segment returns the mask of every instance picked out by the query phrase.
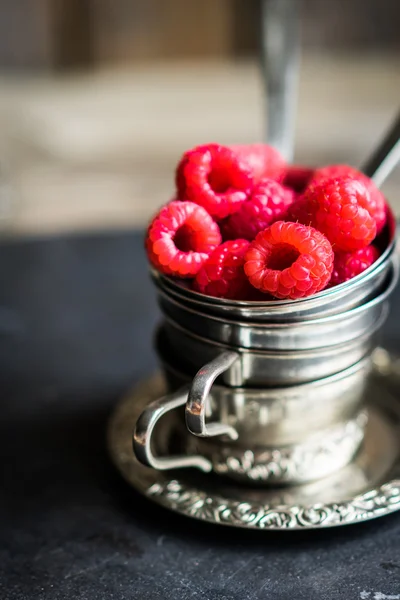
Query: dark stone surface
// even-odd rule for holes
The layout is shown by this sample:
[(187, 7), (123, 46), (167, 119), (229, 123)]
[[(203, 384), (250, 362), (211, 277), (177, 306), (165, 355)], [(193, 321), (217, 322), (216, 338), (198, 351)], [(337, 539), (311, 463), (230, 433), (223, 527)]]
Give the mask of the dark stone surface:
[[(130, 489), (109, 462), (105, 447), (105, 430), (108, 417), (121, 393), (156, 366), (151, 347), (151, 336), (158, 314), (147, 273), (139, 234), (104, 235), (4, 244), (0, 247), (0, 300), (1, 312), (0, 383), (1, 397), (0, 446), (2, 475), (0, 497), (0, 600), (153, 600), (162, 599), (241, 600), (266, 599), (289, 600), (400, 600), (400, 514), (369, 523), (330, 531), (278, 534), (224, 529), (192, 521), (151, 505)], [(399, 332), (399, 290), (393, 301), (392, 317), (385, 328), (385, 343), (396, 349)]]

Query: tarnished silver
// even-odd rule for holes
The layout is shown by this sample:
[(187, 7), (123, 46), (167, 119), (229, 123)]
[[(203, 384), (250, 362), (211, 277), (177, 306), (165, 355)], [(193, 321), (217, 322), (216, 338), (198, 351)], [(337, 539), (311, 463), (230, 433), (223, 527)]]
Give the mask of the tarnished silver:
[[(382, 317), (363, 336), (345, 343), (316, 349), (284, 351), (240, 348), (217, 343), (193, 334), (174, 323), (165, 321), (158, 335), (166, 338), (171, 352), (180, 358), (182, 366), (192, 373), (199, 371), (200, 375), (204, 373), (202, 380), (203, 385), (215, 379), (217, 370), (226, 386), (270, 387), (275, 386), (289, 386), (309, 382), (330, 376), (348, 368), (370, 353), (377, 346), (376, 335), (384, 321)], [(202, 368), (208, 363), (212, 363), (205, 374)], [(195, 376), (194, 380), (197, 390), (201, 389)], [(229, 367), (223, 367), (227, 364), (229, 356)], [(236, 360), (232, 361), (235, 354)]]
[[(365, 413), (360, 403), (367, 381), (369, 359), (377, 344), (377, 334), (388, 314), (388, 299), (398, 279), (398, 257), (390, 241), (391, 251), (374, 268), (385, 275), (376, 287), (378, 277), (374, 271), (364, 273), (365, 280), (373, 279), (376, 284), (358, 307), (327, 316), (286, 321), (285, 310), (279, 319), (256, 321), (249, 319), (242, 321), (201, 312), (175, 295), (167, 285), (159, 285), (159, 296), (163, 319), (156, 336), (156, 348), (172, 393), (150, 404), (137, 421), (132, 447), (141, 463), (159, 470), (190, 467), (264, 484), (275, 482), (297, 484), (327, 475), (347, 464), (359, 447), (364, 435)], [(154, 426), (166, 413), (173, 414), (179, 409), (179, 437), (186, 440), (180, 454), (159, 456), (155, 450)], [(362, 278), (352, 284), (365, 291), (367, 287)], [(347, 293), (351, 293), (351, 281)]]
[[(364, 409), (355, 418), (337, 424), (314, 435), (308, 435), (304, 442), (295, 445), (268, 447), (253, 447), (249, 449), (222, 444), (215, 440), (208, 442), (206, 451), (210, 459), (213, 471), (219, 475), (228, 476), (238, 481), (253, 485), (278, 484), (300, 484), (326, 477), (347, 465), (358, 450), (363, 439), (368, 418), (368, 413)], [(199, 451), (199, 445), (193, 437), (188, 436), (186, 449), (189, 453)]]
[[(223, 381), (229, 386), (289, 386), (327, 377), (346, 369), (366, 356), (376, 345), (374, 333), (380, 329), (388, 314), (389, 305), (388, 299), (397, 282), (398, 268), (393, 267), (386, 289), (374, 299), (362, 306), (342, 314), (304, 322), (285, 324), (258, 324), (227, 321), (204, 315), (198, 315), (173, 301), (161, 304), (164, 309), (164, 320), (159, 336), (164, 338), (170, 351), (180, 358), (182, 365), (192, 372), (198, 371), (193, 381), (193, 388), (189, 396), (187, 415), (188, 428), (196, 435), (215, 435), (214, 431), (206, 433), (203, 421), (205, 400), (215, 379), (222, 375)], [(213, 341), (215, 337), (228, 340), (231, 344)], [(173, 312), (174, 318), (165, 316)], [(181, 325), (182, 321), (191, 331)], [(203, 335), (192, 332), (202, 331)]]
[(227, 435), (233, 440), (238, 440), (238, 431), (228, 423), (220, 421), (212, 422), (206, 425), (206, 405), (212, 387), (218, 376), (224, 373), (237, 363), (237, 353), (228, 351), (221, 354), (215, 359), (201, 368), (194, 378), (188, 391), (185, 414), (186, 424), (189, 431), (194, 434), (200, 437), (212, 437), (222, 435)]
[(327, 317), (305, 321), (282, 323), (275, 322), (270, 323), (262, 322), (243, 322), (206, 314), (191, 308), (164, 290), (160, 290), (158, 294), (160, 307), (166, 319), (181, 326), (193, 334), (198, 335), (219, 343), (246, 348), (269, 350), (304, 350), (321, 348), (331, 345), (345, 343), (358, 338), (374, 328), (375, 323), (379, 322), (387, 315), (389, 307), (388, 299), (397, 281), (391, 270), (385, 283), (387, 287), (373, 299), (354, 309)]
[[(209, 475), (188, 469), (177, 472), (160, 471), (143, 466), (132, 453), (132, 431), (139, 416), (148, 404), (167, 393), (164, 379), (158, 375), (144, 382), (124, 399), (117, 408), (109, 424), (108, 445), (113, 462), (128, 482), (138, 491), (158, 504), (183, 515), (216, 524), (256, 530), (297, 530), (325, 528), (357, 523), (389, 514), (400, 509), (400, 429), (399, 372), (397, 371), (397, 394), (393, 395), (394, 385), (393, 373), (388, 390), (387, 377), (379, 371), (371, 378), (364, 402), (369, 414), (364, 439), (360, 449), (348, 465), (328, 477), (311, 483), (288, 487), (250, 487), (237, 484), (224, 477), (214, 478), (210, 486)], [(168, 425), (156, 441), (166, 453), (174, 442), (176, 433), (173, 422), (169, 421)], [(379, 362), (383, 365), (386, 361), (381, 357)]]
[[(198, 439), (189, 434), (183, 426), (183, 411), (174, 413), (182, 448), (181, 456), (156, 458), (152, 449), (156, 444), (151, 438), (155, 423), (168, 412), (185, 405), (191, 385), (187, 378), (168, 362), (158, 351), (170, 389), (179, 386), (178, 392), (165, 395), (163, 399), (150, 403), (137, 422), (133, 437), (136, 456), (142, 463), (155, 468), (169, 469), (194, 466), (206, 472), (212, 469), (217, 473), (254, 483), (300, 483), (328, 475), (349, 462), (361, 443), (367, 419), (361, 403), (370, 364), (369, 358), (333, 377), (308, 384), (280, 389), (270, 389), (232, 388), (220, 385), (215, 386), (199, 399), (199, 410), (203, 415), (203, 434), (197, 430), (193, 433), (209, 438), (215, 435), (212, 428), (217, 426), (220, 433), (225, 427), (231, 438)], [(186, 410), (186, 423), (190, 432), (190, 419)], [(153, 425), (147, 428), (147, 414)]]
[(155, 469), (161, 470), (186, 467), (196, 467), (206, 472), (210, 471), (212, 466), (209, 460), (200, 456), (180, 456), (176, 458), (172, 456), (164, 458), (157, 458), (153, 453), (151, 448), (152, 442), (152, 434), (157, 421), (166, 413), (176, 408), (186, 404), (188, 389), (183, 389), (170, 394), (163, 398), (157, 399), (143, 411), (136, 424), (133, 439), (133, 445), (135, 453), (141, 462)]
[[(304, 442), (308, 435), (312, 436), (335, 425), (354, 418), (362, 408), (361, 403), (371, 367), (371, 358), (367, 357), (347, 370), (327, 378), (300, 385), (269, 389), (230, 387), (217, 382), (211, 389), (205, 405), (205, 418), (208, 425), (217, 422), (230, 425), (237, 435), (233, 438), (222, 437), (211, 440), (233, 447), (249, 448), (254, 447), (274, 447), (296, 445)], [(171, 355), (158, 348), (158, 356), (168, 389), (171, 393), (177, 389), (186, 391), (187, 396), (191, 386), (191, 377), (181, 371), (178, 365), (173, 363)], [(209, 440), (194, 439), (204, 447)], [(183, 410), (179, 419), (183, 425)]]
[[(298, 484), (330, 475), (350, 462), (363, 440), (367, 413), (360, 403), (366, 386), (369, 361), (378, 341), (377, 335), (388, 314), (389, 297), (398, 279), (398, 256), (395, 243), (395, 224), (392, 214), (380, 240), (382, 256), (371, 268), (352, 280), (308, 298), (296, 301), (243, 302), (227, 301), (198, 294), (179, 285), (172, 278), (153, 274), (164, 319), (156, 333), (156, 348), (172, 393), (150, 404), (138, 420), (133, 439), (134, 452), (141, 463), (159, 470), (192, 467), (224, 475), (254, 484)], [(176, 441), (180, 440), (180, 450), (171, 457), (157, 450), (158, 435), (153, 434), (155, 425), (167, 414), (172, 419), (175, 414)]]
[(378, 187), (381, 186), (394, 169), (400, 163), (400, 112), (399, 112), (390, 128), (377, 148), (370, 157), (361, 170), (373, 180)]

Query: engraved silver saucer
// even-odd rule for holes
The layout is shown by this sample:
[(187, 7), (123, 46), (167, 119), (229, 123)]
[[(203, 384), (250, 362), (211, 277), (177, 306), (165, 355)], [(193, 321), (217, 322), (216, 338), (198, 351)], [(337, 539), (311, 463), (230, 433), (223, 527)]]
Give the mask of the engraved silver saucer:
[[(109, 424), (108, 438), (109, 450), (113, 461), (124, 478), (138, 491), (160, 505), (187, 516), (212, 523), (251, 529), (278, 530), (332, 527), (361, 522), (389, 514), (400, 509), (400, 392), (399, 361), (391, 358), (384, 350), (378, 349), (374, 356), (374, 371), (366, 395), (366, 404), (369, 414), (364, 441), (360, 451), (349, 465), (332, 475), (312, 483), (297, 486), (254, 488), (238, 484), (218, 475), (203, 474), (196, 470), (157, 471), (139, 464), (132, 451), (132, 434), (137, 418), (148, 403), (165, 393), (166, 387), (162, 375), (156, 374), (134, 389), (118, 406)], [(166, 418), (159, 425), (158, 439), (163, 439), (159, 450), (166, 453), (177, 451), (173, 420)]]

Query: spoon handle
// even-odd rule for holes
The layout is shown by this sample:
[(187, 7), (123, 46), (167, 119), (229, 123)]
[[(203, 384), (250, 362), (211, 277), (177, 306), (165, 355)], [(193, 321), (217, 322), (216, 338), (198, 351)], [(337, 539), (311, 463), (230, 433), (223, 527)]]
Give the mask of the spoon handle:
[(262, 0), (262, 33), (261, 64), (263, 79), (267, 98), (267, 143), (279, 150), (286, 160), (290, 162), (293, 160), (295, 119), (296, 111), (300, 45), (299, 0)]
[(378, 147), (366, 162), (364, 166), (361, 170), (372, 179), (377, 186), (380, 187), (400, 161), (400, 111), (394, 122)]

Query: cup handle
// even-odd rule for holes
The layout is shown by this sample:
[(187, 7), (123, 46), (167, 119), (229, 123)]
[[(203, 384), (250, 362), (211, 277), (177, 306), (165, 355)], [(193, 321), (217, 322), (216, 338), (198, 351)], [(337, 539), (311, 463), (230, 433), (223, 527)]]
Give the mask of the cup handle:
[(179, 390), (154, 401), (142, 412), (136, 424), (133, 436), (133, 449), (136, 456), (139, 461), (146, 466), (151, 467), (157, 470), (165, 470), (190, 467), (195, 467), (205, 472), (210, 472), (212, 468), (211, 462), (203, 456), (199, 455), (186, 456), (182, 455), (163, 457), (158, 457), (154, 455), (151, 448), (152, 434), (155, 426), (159, 419), (166, 413), (181, 406), (185, 405), (187, 400), (189, 387), (185, 386)]
[(234, 427), (223, 423), (217, 422), (210, 423), (206, 426), (205, 415), (206, 402), (212, 386), (216, 378), (221, 374), (229, 369), (240, 357), (239, 353), (232, 351), (227, 351), (222, 353), (199, 370), (192, 381), (187, 400), (185, 412), (186, 424), (189, 431), (194, 435), (201, 437), (212, 437), (225, 434), (234, 440), (238, 439), (238, 433)]

